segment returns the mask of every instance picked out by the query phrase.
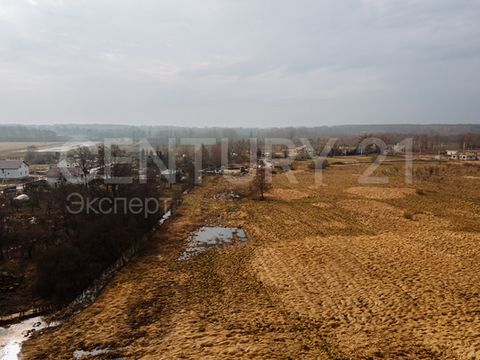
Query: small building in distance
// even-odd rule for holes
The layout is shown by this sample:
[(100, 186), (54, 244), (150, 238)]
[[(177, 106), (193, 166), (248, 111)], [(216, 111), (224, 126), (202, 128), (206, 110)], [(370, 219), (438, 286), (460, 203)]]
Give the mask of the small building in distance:
[(401, 143), (398, 143), (393, 146), (393, 153), (396, 154), (403, 154), (405, 153), (407, 149), (406, 145)]
[(466, 161), (472, 161), (477, 160), (477, 154), (473, 152), (466, 152), (459, 154), (459, 160)]
[(47, 182), (50, 186), (55, 187), (60, 184), (64, 184), (68, 182), (75, 184), (85, 184), (85, 177), (82, 171), (79, 167), (68, 167), (62, 173), (61, 169), (56, 166), (49, 167), (46, 177), (47, 177)]
[(220, 174), (225, 175), (240, 175), (245, 174), (249, 171), (244, 167), (243, 166), (241, 167), (230, 167), (224, 168), (223, 166), (220, 170)]
[(29, 176), (29, 165), (25, 162), (21, 160), (0, 160), (0, 180), (13, 179), (21, 179), (25, 178)]
[(446, 150), (445, 155), (451, 160), (458, 160), (458, 153), (460, 153), (456, 150)]
[(309, 155), (308, 149), (306, 145), (304, 145), (292, 149), (288, 149), (288, 157), (291, 158), (298, 160), (303, 160), (311, 158), (310, 157), (310, 153)]
[(463, 152), (457, 151), (447, 150), (446, 154), (449, 158), (451, 160), (471, 161), (474, 161), (478, 159), (478, 157), (477, 153), (471, 151), (467, 151)]

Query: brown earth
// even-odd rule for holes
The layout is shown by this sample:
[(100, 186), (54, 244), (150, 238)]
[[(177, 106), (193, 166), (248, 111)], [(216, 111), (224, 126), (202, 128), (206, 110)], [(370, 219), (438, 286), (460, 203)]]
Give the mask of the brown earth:
[[(186, 358), (301, 358), (469, 359), (480, 358), (480, 245), (480, 192), (465, 177), (480, 173), (479, 168), (445, 167), (439, 176), (428, 176), (409, 185), (404, 184), (400, 168), (386, 185), (358, 185), (357, 178), (365, 168), (351, 165), (333, 166), (322, 174), (325, 186), (314, 186), (312, 172), (300, 164), (294, 174), (299, 184), (290, 184), (284, 174), (274, 176), (273, 190), (264, 202), (250, 199), (222, 201), (212, 199), (211, 192), (228, 191), (236, 187), (218, 178), (211, 178), (186, 197), (185, 203), (167, 226), (156, 234), (154, 241), (137, 260), (121, 271), (93, 305), (67, 322), (27, 342), (23, 349), (25, 359), (71, 359), (75, 350), (108, 349), (113, 351), (93, 358), (165, 359)], [(176, 261), (190, 232), (204, 225), (242, 226), (250, 237), (248, 243), (219, 249), (180, 263)]]

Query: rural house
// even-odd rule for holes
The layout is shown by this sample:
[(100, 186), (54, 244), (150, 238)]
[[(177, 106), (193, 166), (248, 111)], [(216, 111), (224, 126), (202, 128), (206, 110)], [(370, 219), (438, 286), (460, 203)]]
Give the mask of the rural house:
[(21, 179), (29, 176), (29, 168), (28, 164), (21, 160), (0, 160), (0, 179), (4, 180), (7, 179)]

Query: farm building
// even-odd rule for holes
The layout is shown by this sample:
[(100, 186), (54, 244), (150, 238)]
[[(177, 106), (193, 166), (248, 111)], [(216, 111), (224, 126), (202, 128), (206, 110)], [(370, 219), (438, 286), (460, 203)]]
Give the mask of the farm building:
[(0, 179), (4, 180), (7, 179), (20, 179), (25, 178), (29, 176), (29, 168), (28, 164), (21, 160), (0, 160)]

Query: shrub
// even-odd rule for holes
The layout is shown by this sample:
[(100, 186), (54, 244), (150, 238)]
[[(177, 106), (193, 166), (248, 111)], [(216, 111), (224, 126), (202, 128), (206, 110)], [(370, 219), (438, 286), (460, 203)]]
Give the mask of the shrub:
[(330, 164), (326, 159), (320, 159), (322, 160), (317, 160), (311, 161), (309, 165), (308, 166), (309, 169), (314, 170), (318, 169), (322, 169), (322, 170), (327, 168), (331, 165)]
[(270, 180), (267, 175), (267, 171), (268, 171), (265, 167), (261, 166), (256, 169), (256, 173), (254, 178), (250, 185), (251, 187), (251, 194), (256, 197), (259, 197), (260, 200), (264, 200), (264, 193), (270, 189), (271, 185)]

